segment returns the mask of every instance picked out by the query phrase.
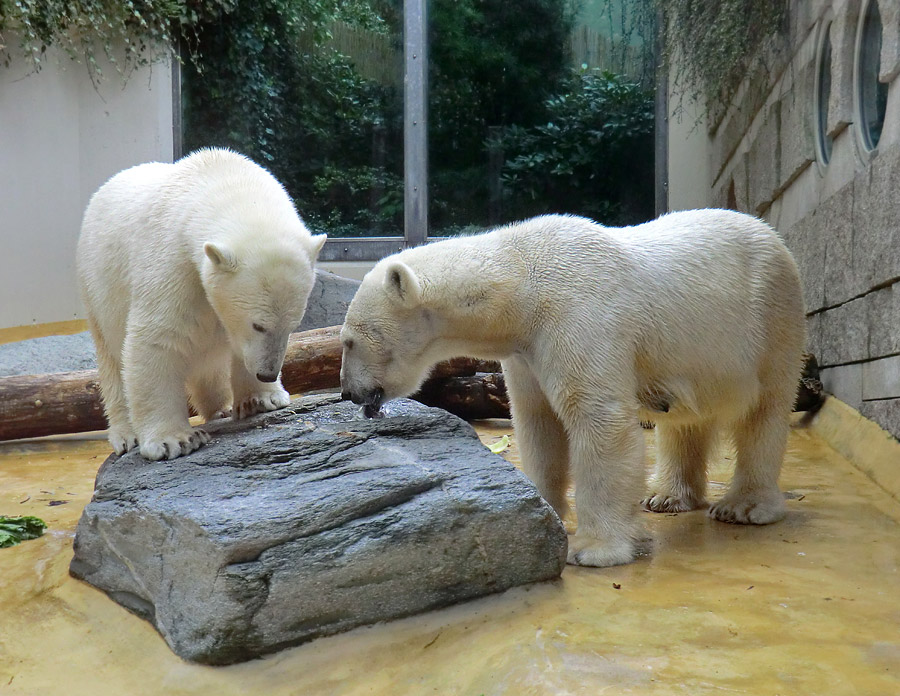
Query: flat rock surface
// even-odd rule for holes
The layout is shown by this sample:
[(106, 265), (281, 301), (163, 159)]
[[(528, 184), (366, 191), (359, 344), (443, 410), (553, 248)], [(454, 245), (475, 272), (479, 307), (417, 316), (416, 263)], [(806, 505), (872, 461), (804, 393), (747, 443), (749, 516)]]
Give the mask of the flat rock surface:
[(93, 369), (97, 368), (95, 348), (89, 332), (85, 331), (74, 335), (49, 336), (0, 345), (0, 377), (34, 374), (45, 374)]
[[(93, 369), (97, 368), (95, 347), (89, 332), (85, 331), (74, 335), (49, 336), (0, 345), (0, 377), (21, 375), (57, 373)], [(304, 318), (295, 331), (304, 331), (342, 324), (348, 307), (360, 283), (317, 268), (316, 277)]]
[(228, 420), (210, 424), (212, 442), (195, 453), (169, 462), (148, 462), (135, 453), (107, 459), (98, 473), (94, 495), (79, 522), (70, 572), (107, 592), (113, 599), (152, 622), (178, 656), (215, 665), (236, 662), (357, 626), (409, 615), (524, 584), (559, 577), (565, 564), (567, 539), (559, 519), (521, 472), (483, 447), (470, 425), (446, 412), (403, 399), (387, 404), (384, 419), (360, 420), (357, 406), (330, 395), (303, 398), (284, 409), (239, 423)]

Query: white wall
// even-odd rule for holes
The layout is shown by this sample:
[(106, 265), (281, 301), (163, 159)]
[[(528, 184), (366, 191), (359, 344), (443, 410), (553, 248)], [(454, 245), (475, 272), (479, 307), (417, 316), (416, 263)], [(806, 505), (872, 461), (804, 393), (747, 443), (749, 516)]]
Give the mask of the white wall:
[[(131, 74), (125, 82), (111, 67), (104, 82), (94, 87), (85, 66), (51, 52), (39, 73), (34, 73), (22, 62), (0, 70), (0, 328), (84, 318), (74, 275), (74, 253), (82, 214), (91, 195), (106, 179), (122, 169), (146, 161), (173, 161), (172, 77), (170, 64), (158, 64)], [(18, 45), (16, 36), (6, 36), (8, 46)]]
[(670, 90), (669, 98), (668, 163), (668, 211), (686, 210), (709, 207), (710, 174), (709, 169), (709, 142), (706, 118), (698, 106), (686, 97), (682, 100)]

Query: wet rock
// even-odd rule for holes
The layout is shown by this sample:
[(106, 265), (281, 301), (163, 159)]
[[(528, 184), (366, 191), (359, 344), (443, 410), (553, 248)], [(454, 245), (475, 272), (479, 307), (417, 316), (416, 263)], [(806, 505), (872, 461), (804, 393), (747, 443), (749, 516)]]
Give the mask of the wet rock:
[(356, 406), (331, 396), (304, 397), (287, 408), (239, 423), (227, 420), (211, 424), (212, 442), (196, 452), (169, 462), (148, 462), (135, 453), (107, 459), (98, 473), (94, 496), (79, 521), (71, 573), (107, 592), (114, 600), (151, 621), (176, 653), (185, 659), (214, 664), (233, 663), (357, 626), (405, 616), (527, 583), (557, 578), (564, 567), (567, 541), (559, 519), (520, 471), (482, 446), (470, 425), (448, 413), (405, 400), (388, 403), (382, 420), (360, 420)]

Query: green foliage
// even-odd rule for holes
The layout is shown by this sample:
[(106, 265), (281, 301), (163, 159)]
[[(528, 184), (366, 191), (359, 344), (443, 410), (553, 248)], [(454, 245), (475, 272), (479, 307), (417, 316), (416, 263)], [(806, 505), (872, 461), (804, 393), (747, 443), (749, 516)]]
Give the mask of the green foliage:
[(430, 186), (430, 210), (433, 226), (440, 235), (444, 229), (476, 222), (487, 224), (488, 174), (488, 154), (486, 145), (491, 127), (519, 126), (531, 127), (546, 119), (544, 100), (559, 90), (569, 74), (568, 38), (574, 23), (572, 5), (568, 0), (522, 0), (512, 3), (507, 0), (433, 0), (430, 6), (429, 117), (429, 154), (432, 162)]
[(42, 535), (47, 526), (45, 522), (36, 517), (31, 516), (9, 517), (0, 515), (0, 548), (8, 547), (16, 545), (23, 541), (37, 538)]
[(389, 224), (402, 227), (402, 144), (400, 95), (393, 89), (362, 78), (348, 58), (324, 46), (329, 23), (339, 19), (376, 31), (384, 31), (384, 22), (367, 4), (316, 0), (263, 0), (255, 4), (243, 3), (215, 21), (196, 26), (200, 54), (184, 68), (185, 150), (206, 146), (229, 146), (264, 164), (282, 181), (295, 200), (301, 214), (312, 228), (346, 236), (368, 234)]
[(784, 27), (788, 5), (787, 0), (664, 0), (642, 0), (646, 3), (658, 3), (665, 15), (665, 55), (675, 67), (676, 88), (694, 98), (702, 96), (708, 105), (718, 104), (727, 100), (756, 63), (765, 60), (763, 52), (767, 42)]
[(2, 39), (6, 33), (15, 32), (19, 38), (18, 52), (39, 71), (48, 47), (57, 45), (74, 60), (84, 60), (94, 80), (103, 74), (98, 59), (102, 55), (121, 72), (126, 74), (134, 68), (148, 63), (169, 52), (179, 40), (191, 38), (191, 29), (197, 22), (216, 16), (232, 7), (234, 0), (127, 0), (120, 2), (109, 0), (0, 0), (0, 55), (6, 67), (15, 55)]
[(624, 24), (641, 27), (657, 26), (657, 19), (661, 14), (663, 60), (673, 69), (674, 90), (678, 97), (705, 102), (707, 108), (726, 103), (740, 83), (758, 66), (765, 67), (766, 47), (784, 30), (789, 0), (633, 0), (623, 3), (618, 0), (600, 0), (608, 12), (614, 8), (629, 16)]
[(576, 212), (609, 224), (625, 224), (643, 221), (653, 216), (653, 154), (654, 104), (653, 95), (611, 73), (591, 70), (577, 73), (563, 84), (560, 93), (546, 100), (547, 122), (531, 128), (510, 126), (498, 144), (504, 150), (503, 184), (518, 214), (532, 215), (548, 212)]
[[(184, 150), (207, 146), (229, 146), (264, 164), (284, 183), (310, 227), (336, 235), (400, 234), (403, 204), (402, 80), (381, 82), (363, 77), (350, 56), (342, 55), (330, 40), (335, 21), (386, 39), (400, 52), (402, 5), (398, 0), (149, 0), (0, 0), (0, 52), (8, 65), (13, 55), (3, 44), (2, 34), (13, 30), (20, 38), (19, 50), (39, 69), (47, 48), (54, 44), (86, 62), (93, 78), (100, 74), (98, 59), (103, 55), (124, 74), (178, 46), (183, 57)], [(507, 218), (551, 210), (585, 213), (606, 220), (635, 210), (620, 182), (630, 179), (638, 157), (650, 167), (649, 141), (637, 146), (647, 104), (631, 96), (635, 89), (609, 76), (571, 75), (567, 45), (573, 26), (572, 0), (430, 0), (429, 116), (431, 218), (434, 234), (500, 222), (488, 216), (489, 183), (499, 172), (489, 167), (489, 159), (505, 148), (503, 211)], [(606, 174), (621, 165), (626, 173), (617, 178)]]

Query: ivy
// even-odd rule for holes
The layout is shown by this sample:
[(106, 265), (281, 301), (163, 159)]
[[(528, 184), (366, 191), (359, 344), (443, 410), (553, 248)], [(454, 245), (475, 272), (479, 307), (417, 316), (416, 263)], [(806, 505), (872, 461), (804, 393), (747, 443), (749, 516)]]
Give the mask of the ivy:
[(653, 151), (654, 105), (653, 94), (617, 75), (597, 70), (583, 70), (561, 85), (561, 91), (546, 101), (548, 121), (530, 129), (512, 125), (496, 144), (505, 154), (502, 176), (507, 199), (519, 214), (535, 215), (546, 212), (577, 212), (608, 224), (633, 224), (653, 216)]
[[(167, 54), (181, 41), (191, 39), (191, 28), (202, 20), (208, 20), (230, 10), (234, 0), (76, 0), (0, 0), (0, 57), (7, 68), (18, 55), (30, 63), (36, 72), (40, 70), (50, 46), (56, 46), (74, 60), (85, 62), (93, 80), (102, 76), (101, 57), (126, 76), (135, 68), (149, 63)], [(8, 46), (4, 37), (14, 33), (18, 38), (18, 46)]]
[(787, 15), (787, 0), (666, 0), (660, 3), (664, 13), (665, 49), (667, 61), (674, 66), (675, 87), (682, 94), (697, 99), (702, 97), (708, 107), (728, 102), (741, 82), (766, 58), (765, 49), (783, 29)]
[(775, 45), (777, 36), (783, 32), (787, 18), (788, 0), (635, 0), (623, 3), (619, 0), (603, 0), (604, 11), (622, 13), (622, 44), (632, 39), (631, 34), (637, 32), (647, 41), (652, 30), (659, 32), (661, 54), (658, 58), (661, 65), (671, 68), (672, 86), (677, 98), (700, 102), (709, 111), (728, 102), (741, 82), (758, 67), (765, 67), (767, 48)]

